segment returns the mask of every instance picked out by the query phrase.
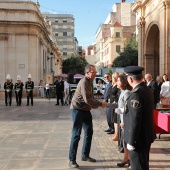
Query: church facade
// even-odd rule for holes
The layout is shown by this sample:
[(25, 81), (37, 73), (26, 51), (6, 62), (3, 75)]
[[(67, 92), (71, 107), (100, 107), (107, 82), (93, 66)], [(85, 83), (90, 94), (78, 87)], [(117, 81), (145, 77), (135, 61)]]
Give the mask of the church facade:
[(137, 25), (138, 45), (139, 53), (138, 51), (139, 60), (139, 65), (145, 67), (145, 73), (151, 73), (155, 79), (158, 75), (168, 74), (169, 78), (170, 76), (170, 0), (139, 0), (133, 5), (132, 9), (135, 13), (136, 11)]

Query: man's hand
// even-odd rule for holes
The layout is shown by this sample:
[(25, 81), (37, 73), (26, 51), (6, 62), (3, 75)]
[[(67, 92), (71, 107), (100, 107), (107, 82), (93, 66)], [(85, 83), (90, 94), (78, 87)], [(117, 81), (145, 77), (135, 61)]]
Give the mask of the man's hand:
[(108, 103), (106, 102), (102, 102), (102, 106), (100, 107), (104, 108), (108, 106)]
[(127, 148), (129, 151), (133, 151), (135, 148), (135, 147), (129, 144), (127, 144)]

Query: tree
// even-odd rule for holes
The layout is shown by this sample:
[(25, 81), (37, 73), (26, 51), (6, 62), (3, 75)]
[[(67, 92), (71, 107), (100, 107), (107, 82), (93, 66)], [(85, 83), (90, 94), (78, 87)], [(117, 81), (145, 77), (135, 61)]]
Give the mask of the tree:
[(85, 58), (82, 57), (77, 55), (73, 55), (68, 58), (64, 60), (63, 61), (63, 67), (62, 72), (66, 74), (70, 73), (75, 74), (84, 74), (84, 70), (86, 65), (88, 64)]
[(136, 38), (134, 37), (129, 41), (128, 41), (126, 46), (123, 52), (120, 52), (119, 56), (113, 61), (113, 66), (118, 67), (122, 67), (131, 66), (129, 65), (133, 66), (137, 66), (138, 64), (138, 46), (136, 40)]

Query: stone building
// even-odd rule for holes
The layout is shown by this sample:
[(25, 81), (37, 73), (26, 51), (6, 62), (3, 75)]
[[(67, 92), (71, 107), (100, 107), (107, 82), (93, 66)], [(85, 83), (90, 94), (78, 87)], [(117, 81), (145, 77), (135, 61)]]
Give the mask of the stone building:
[(49, 24), (45, 22), (40, 12), (38, 4), (30, 1), (8, 0), (0, 0), (0, 49), (1, 53), (0, 58), (0, 69), (1, 67), (0, 75), (0, 79), (1, 87), (3, 86), (7, 74), (10, 74), (12, 79), (15, 84), (17, 75), (20, 75), (24, 84), (27, 80), (28, 74), (32, 74), (32, 79), (37, 87), (41, 79), (45, 81), (43, 82), (53, 83), (53, 75), (56, 74), (61, 73), (62, 69), (62, 59), (53, 34), (52, 29)]
[(74, 36), (75, 31), (74, 26), (74, 19), (73, 15), (69, 14), (51, 14), (47, 12), (41, 14), (43, 15), (43, 16), (47, 21), (52, 26), (58, 46), (59, 49), (62, 55), (62, 58), (65, 59), (72, 55), (73, 54), (77, 54), (77, 40)]
[(126, 43), (126, 40), (130, 40), (133, 36), (135, 32), (136, 26), (136, 19), (135, 14), (131, 9), (133, 3), (130, 3), (122, 1), (123, 2), (114, 4), (112, 8), (113, 12), (110, 12), (104, 23), (104, 24), (101, 25), (97, 31), (96, 36), (96, 43), (95, 41), (96, 47), (96, 65), (95, 63), (98, 72), (100, 72), (100, 69), (105, 68), (111, 68), (112, 66), (113, 61), (119, 54), (119, 52), (123, 51), (124, 48)]
[(149, 73), (148, 72), (152, 74), (154, 78), (159, 75), (163, 75), (164, 73), (168, 74), (170, 79), (170, 24), (170, 0), (138, 0), (133, 6), (132, 8), (135, 13), (136, 11), (137, 17), (137, 21), (138, 39), (139, 53), (138, 51), (139, 61), (139, 65), (145, 67), (145, 73)]

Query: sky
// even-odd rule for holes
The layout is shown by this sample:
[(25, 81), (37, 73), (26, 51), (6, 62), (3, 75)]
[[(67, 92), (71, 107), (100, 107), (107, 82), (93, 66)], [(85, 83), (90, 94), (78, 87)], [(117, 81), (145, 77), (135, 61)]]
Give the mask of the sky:
[[(84, 47), (82, 48), (87, 48), (87, 46), (92, 45), (95, 41), (95, 35), (99, 27), (106, 19), (110, 12), (112, 12), (112, 7), (115, 3), (119, 3), (122, 1), (120, 0), (38, 0), (40, 4), (40, 10), (43, 12), (47, 12), (57, 14), (71, 14), (74, 16), (75, 20), (75, 37), (76, 37), (78, 41), (78, 45)], [(126, 0), (126, 2), (134, 2), (134, 0)], [(37, 2), (37, 0), (31, 0), (34, 2)]]

